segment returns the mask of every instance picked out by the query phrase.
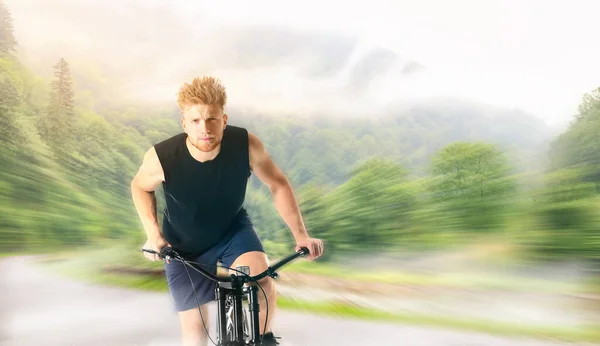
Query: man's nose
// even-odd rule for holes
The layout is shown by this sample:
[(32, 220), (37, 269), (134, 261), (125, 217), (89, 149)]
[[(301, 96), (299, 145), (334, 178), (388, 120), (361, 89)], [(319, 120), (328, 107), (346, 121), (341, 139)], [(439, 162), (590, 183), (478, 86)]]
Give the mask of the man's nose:
[(200, 131), (205, 131), (207, 129), (206, 122), (207, 121), (200, 119), (197, 123), (197, 129)]

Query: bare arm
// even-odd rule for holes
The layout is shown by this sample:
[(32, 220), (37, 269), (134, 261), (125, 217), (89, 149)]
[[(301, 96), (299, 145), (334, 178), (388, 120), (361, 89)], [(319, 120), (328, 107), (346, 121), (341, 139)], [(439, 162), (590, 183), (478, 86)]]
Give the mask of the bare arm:
[(153, 147), (144, 154), (143, 162), (138, 172), (131, 182), (131, 192), (135, 207), (141, 220), (148, 239), (158, 239), (161, 235), (157, 217), (155, 189), (164, 181), (164, 173), (154, 147)]
[(249, 132), (249, 141), (250, 163), (251, 169), (254, 173), (264, 184), (268, 186), (272, 194), (276, 208), (279, 213), (292, 232), (297, 243), (303, 240), (310, 238), (305, 227), (291, 184), (283, 173), (272, 160), (270, 156), (266, 151), (262, 143), (257, 136)]

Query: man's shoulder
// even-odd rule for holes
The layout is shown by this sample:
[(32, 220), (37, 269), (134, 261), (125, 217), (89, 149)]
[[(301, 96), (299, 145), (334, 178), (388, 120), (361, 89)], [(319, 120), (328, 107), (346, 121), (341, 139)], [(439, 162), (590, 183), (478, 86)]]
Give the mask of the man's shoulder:
[(229, 124), (225, 127), (224, 131), (226, 131), (230, 133), (243, 134), (247, 134), (248, 132), (248, 131), (245, 127), (237, 125), (229, 125)]
[(169, 155), (170, 156), (176, 154), (179, 150), (179, 148), (184, 141), (184, 140), (187, 135), (185, 132), (183, 132), (172, 136), (157, 143), (153, 145), (158, 157)]
[(153, 146), (155, 150), (164, 172), (168, 174), (171, 169), (177, 164), (182, 156), (183, 148), (185, 145), (184, 141), (187, 135), (185, 132), (183, 132), (172, 136), (157, 143)]
[(228, 125), (224, 128), (224, 136), (228, 138), (232, 142), (237, 143), (236, 145), (244, 144), (248, 144), (248, 135), (249, 131), (244, 127), (237, 125)]

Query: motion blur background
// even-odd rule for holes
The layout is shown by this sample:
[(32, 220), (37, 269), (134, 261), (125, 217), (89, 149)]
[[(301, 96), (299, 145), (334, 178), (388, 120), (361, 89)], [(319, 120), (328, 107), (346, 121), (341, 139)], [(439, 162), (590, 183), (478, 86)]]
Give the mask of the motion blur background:
[[(442, 1), (294, 2), (258, 1), (244, 2), (148, 1), (0, 0), (0, 175), (0, 251), (7, 262), (11, 256), (47, 254), (34, 264), (78, 280), (166, 292), (161, 263), (146, 262), (138, 251), (146, 239), (131, 199), (129, 186), (147, 148), (181, 131), (175, 100), (178, 86), (196, 76), (208, 74), (219, 77), (227, 88), (230, 123), (248, 128), (259, 136), (295, 188), (309, 233), (325, 241), (326, 254), (316, 262), (299, 261), (284, 271), (279, 285), (282, 309), (307, 309), (316, 314), (335, 314), (350, 318), (507, 334), (580, 341), (600, 341), (600, 57), (596, 22), (600, 7), (597, 1)], [(273, 261), (293, 251), (293, 238), (275, 209), (269, 192), (253, 175), (249, 184), (246, 205)], [(157, 191), (159, 216), (164, 206), (162, 191)]]

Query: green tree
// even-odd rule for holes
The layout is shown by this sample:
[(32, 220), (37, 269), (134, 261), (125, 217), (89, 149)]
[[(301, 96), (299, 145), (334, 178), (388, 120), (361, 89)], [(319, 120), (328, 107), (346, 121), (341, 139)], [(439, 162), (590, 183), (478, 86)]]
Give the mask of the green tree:
[(598, 215), (598, 202), (597, 197), (600, 190), (600, 123), (600, 87), (591, 92), (584, 95), (578, 108), (579, 112), (574, 118), (568, 129), (551, 143), (550, 155), (551, 163), (549, 171), (545, 176), (545, 186), (538, 192), (537, 215), (540, 224), (537, 237), (531, 240), (530, 247), (550, 258), (576, 255), (581, 258), (594, 259), (600, 263), (600, 219)]
[(67, 148), (74, 138), (74, 128), (75, 118), (74, 103), (73, 99), (74, 95), (71, 77), (68, 64), (63, 57), (53, 66), (55, 70), (54, 75), (56, 78), (52, 81), (47, 114), (42, 131), (44, 139), (58, 152), (63, 153), (67, 152)]
[(19, 91), (18, 81), (16, 77), (15, 65), (12, 60), (0, 58), (0, 134), (6, 144), (13, 145), (19, 142), (20, 138), (18, 129), (16, 124), (17, 108), (21, 102), (21, 98)]
[(576, 120), (579, 120), (588, 116), (592, 116), (592, 115), (597, 113), (600, 108), (600, 87), (596, 88), (596, 89), (589, 93), (584, 94), (581, 104), (578, 107), (579, 113), (576, 117)]
[(403, 239), (404, 233), (410, 227), (411, 219), (410, 214), (415, 205), (415, 194), (408, 183), (407, 172), (404, 168), (387, 159), (375, 158), (364, 161), (351, 172), (351, 179), (325, 195), (323, 190), (313, 185), (309, 185), (304, 191), (303, 202), (301, 206), (307, 220), (307, 226), (313, 232), (324, 239), (333, 253), (341, 254), (347, 251), (361, 251), (365, 252), (390, 250)]
[(503, 154), (491, 144), (459, 142), (446, 146), (432, 159), (432, 174), (437, 179), (435, 193), (439, 199), (446, 200), (474, 198), (480, 200), (499, 197), (508, 193), (512, 192), (513, 186), (510, 181), (506, 179), (510, 171), (507, 161)]
[(501, 224), (500, 217), (503, 213), (503, 208), (507, 202), (507, 198), (516, 190), (516, 184), (510, 176), (510, 167), (505, 156), (491, 144), (481, 143), (457, 142), (444, 147), (432, 160), (431, 172), (432, 178), (430, 189), (433, 199), (441, 204), (443, 210), (451, 213), (458, 226), (477, 229), (493, 229)]
[(17, 45), (17, 40), (15, 39), (12, 16), (9, 10), (2, 0), (0, 0), (0, 55), (9, 55), (15, 52), (15, 48)]
[(584, 173), (579, 177), (585, 181), (596, 183), (596, 191), (600, 193), (600, 87), (589, 94), (584, 95), (582, 102), (579, 107), (580, 113), (576, 115), (574, 120), (566, 132), (562, 134), (551, 144), (550, 157), (552, 161), (552, 170), (558, 170), (569, 168), (581, 168)]

